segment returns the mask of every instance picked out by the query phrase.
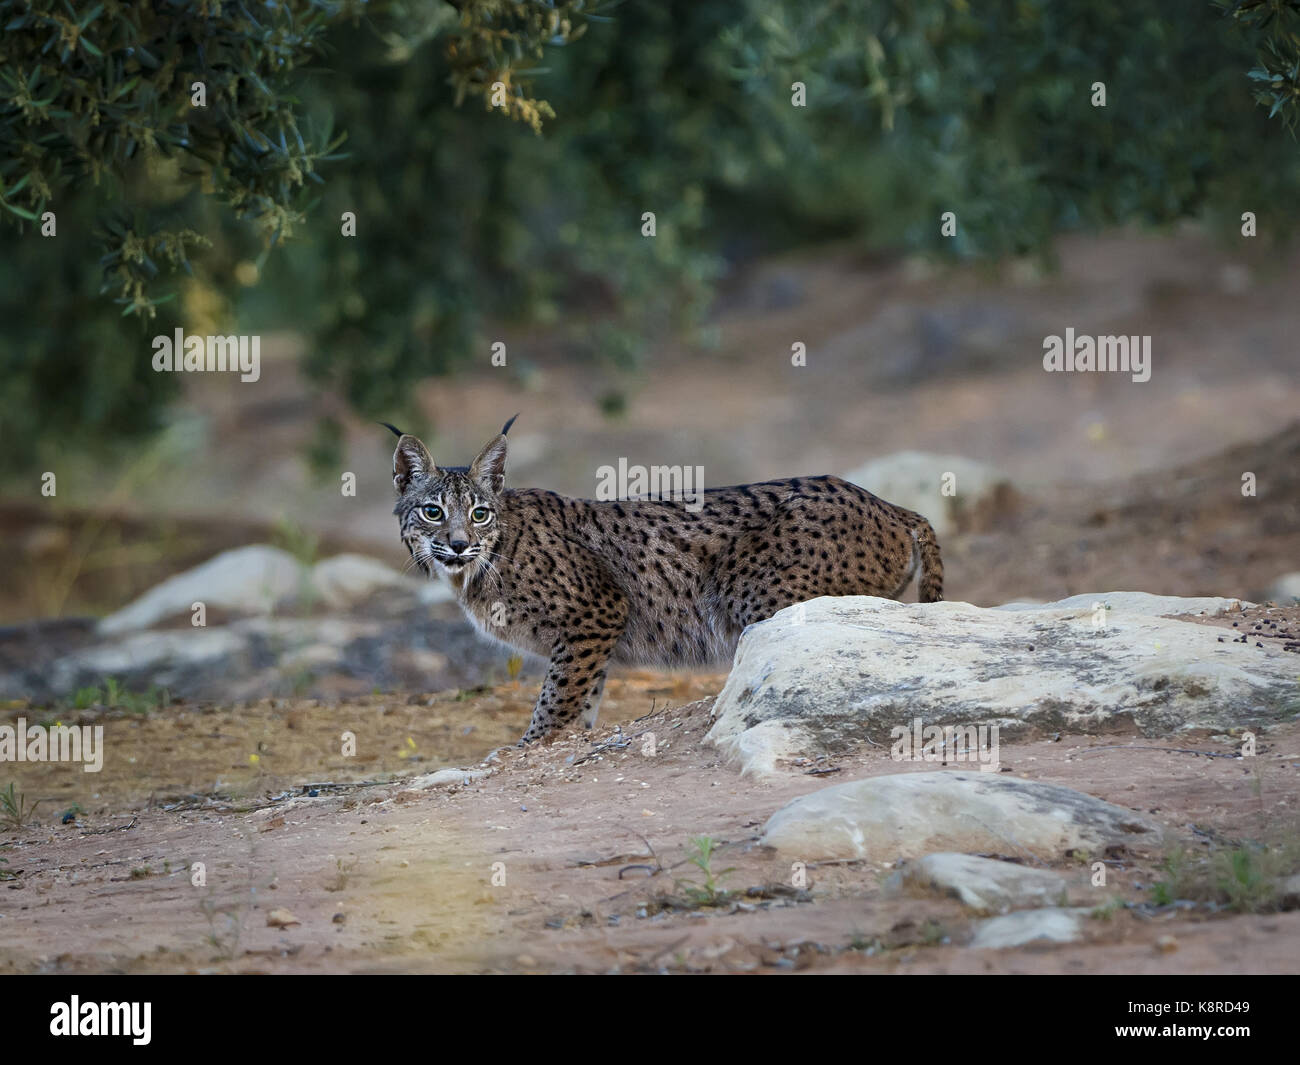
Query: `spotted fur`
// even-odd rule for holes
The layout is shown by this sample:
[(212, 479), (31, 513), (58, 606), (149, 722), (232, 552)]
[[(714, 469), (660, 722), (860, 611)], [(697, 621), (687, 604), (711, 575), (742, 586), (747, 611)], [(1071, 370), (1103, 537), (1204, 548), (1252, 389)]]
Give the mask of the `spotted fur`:
[(820, 596), (871, 595), (897, 599), (920, 569), (919, 598), (927, 603), (942, 599), (942, 564), (934, 531), (926, 519), (833, 476), (805, 477), (706, 490), (698, 512), (674, 500), (589, 501), (541, 490), (504, 488), (509, 422), (468, 467), (437, 467), (418, 438), (401, 434), (393, 459), (400, 534), (418, 567), (447, 577), (466, 613), (487, 636), (549, 658), (548, 671), (522, 744), (537, 740), (582, 718), (593, 725), (609, 663), (678, 667), (716, 665), (731, 658), (742, 629), (792, 604)]

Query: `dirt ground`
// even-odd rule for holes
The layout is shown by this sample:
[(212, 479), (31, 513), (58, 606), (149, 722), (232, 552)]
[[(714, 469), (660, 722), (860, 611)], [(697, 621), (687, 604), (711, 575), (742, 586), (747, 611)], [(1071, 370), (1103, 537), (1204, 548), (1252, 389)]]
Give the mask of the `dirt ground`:
[[(45, 810), (24, 830), (4, 832), (7, 882), (0, 884), (0, 972), (250, 972), (399, 971), (732, 972), (801, 970), (899, 972), (1295, 972), (1300, 912), (1234, 914), (1152, 903), (1152, 887), (1164, 874), (1152, 854), (1108, 858), (1108, 885), (1090, 896), (1096, 913), (1081, 944), (988, 952), (961, 945), (972, 920), (953, 899), (884, 897), (885, 867), (871, 862), (811, 864), (803, 887), (793, 887), (792, 862), (757, 844), (763, 821), (786, 801), (831, 782), (914, 769), (872, 749), (812, 765), (775, 782), (742, 781), (703, 740), (712, 700), (676, 701), (722, 679), (686, 681), (675, 696), (647, 676), (612, 682), (604, 723), (541, 748), (501, 750), (486, 766), (488, 776), (462, 785), (433, 786), (399, 762), (399, 736), (420, 723), (407, 706), (288, 706), (320, 744), (345, 725), (386, 752), (348, 774), (317, 749), (330, 778), (284, 789), (278, 758), (293, 759), (293, 724), (267, 730), (266, 768), (251, 774), (237, 744), (205, 744), (206, 766), (193, 756), (153, 776), (106, 766), (95, 806), (66, 826)], [(1261, 735), (1254, 759), (1235, 758), (1239, 738), (1193, 734), (1167, 742), (1125, 735), (1061, 736), (1002, 746), (1003, 771), (1072, 787), (1154, 815), (1170, 827), (1193, 856), (1229, 841), (1295, 838), (1300, 802), (1300, 724)], [(528, 717), (527, 700), (509, 689), (433, 706), (434, 717), (474, 722), (479, 742), (516, 735)], [(703, 874), (688, 862), (689, 838), (704, 835), (718, 842), (710, 867), (729, 896), (703, 906), (688, 897)], [(228, 792), (131, 794), (131, 780), (166, 781), (180, 789), (213, 778), (230, 782)], [(231, 711), (192, 715), (174, 731), (226, 733)], [(166, 733), (167, 723), (115, 722), (128, 729)], [(1080, 862), (1059, 866), (1081, 877)]]

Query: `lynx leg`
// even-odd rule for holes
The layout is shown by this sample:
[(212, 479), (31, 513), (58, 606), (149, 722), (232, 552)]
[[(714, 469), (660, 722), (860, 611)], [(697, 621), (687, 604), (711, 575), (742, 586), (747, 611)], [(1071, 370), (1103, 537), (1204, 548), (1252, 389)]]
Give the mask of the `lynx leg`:
[(594, 724), (606, 677), (605, 667), (617, 641), (619, 633), (599, 636), (589, 635), (557, 641), (553, 649), (547, 674), (528, 728), (521, 741), (522, 745), (544, 737), (567, 726), (580, 716), (588, 727)]
[(589, 730), (594, 727), (597, 719), (606, 679), (603, 670), (594, 687), (594, 691), (588, 702), (588, 707), (583, 712), (580, 719), (584, 729)]
[(623, 633), (628, 614), (627, 599), (593, 566), (576, 566), (579, 587), (586, 593), (580, 600), (570, 597), (559, 623), (562, 634), (553, 646), (547, 674), (530, 723), (520, 744), (526, 744), (572, 724), (580, 715), (587, 727), (594, 725), (605, 683), (607, 663)]

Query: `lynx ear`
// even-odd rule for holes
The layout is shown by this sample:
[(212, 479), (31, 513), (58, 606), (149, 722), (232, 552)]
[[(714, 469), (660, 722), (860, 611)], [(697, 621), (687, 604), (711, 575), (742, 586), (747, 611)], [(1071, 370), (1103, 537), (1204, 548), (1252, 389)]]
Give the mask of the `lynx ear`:
[(393, 477), (394, 485), (399, 495), (404, 494), (414, 478), (425, 475), (437, 469), (423, 443), (418, 438), (405, 433), (399, 440), (393, 458)]
[(495, 495), (500, 494), (504, 487), (507, 443), (504, 431), (488, 443), (474, 460), (469, 469), (470, 478)]

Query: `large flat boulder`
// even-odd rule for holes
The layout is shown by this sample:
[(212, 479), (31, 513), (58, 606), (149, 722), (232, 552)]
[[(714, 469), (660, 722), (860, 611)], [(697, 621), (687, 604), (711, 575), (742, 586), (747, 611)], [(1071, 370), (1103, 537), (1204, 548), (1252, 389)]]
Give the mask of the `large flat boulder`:
[(1094, 732), (1136, 725), (1144, 735), (1165, 735), (1192, 728), (1259, 727), (1300, 714), (1297, 659), (1279, 648), (1232, 642), (1233, 630), (1165, 615), (1186, 613), (1207, 615), (1237, 608), (1235, 600), (1174, 598), (1122, 592), (1082, 595), (1054, 604), (1012, 604), (998, 609), (962, 603), (906, 604), (873, 597), (825, 597), (787, 608), (743, 633), (727, 683), (716, 702), (708, 738), (747, 773), (771, 773), (790, 758), (841, 753), (868, 742), (888, 748), (895, 727), (998, 726), (1000, 740), (1059, 730)]

